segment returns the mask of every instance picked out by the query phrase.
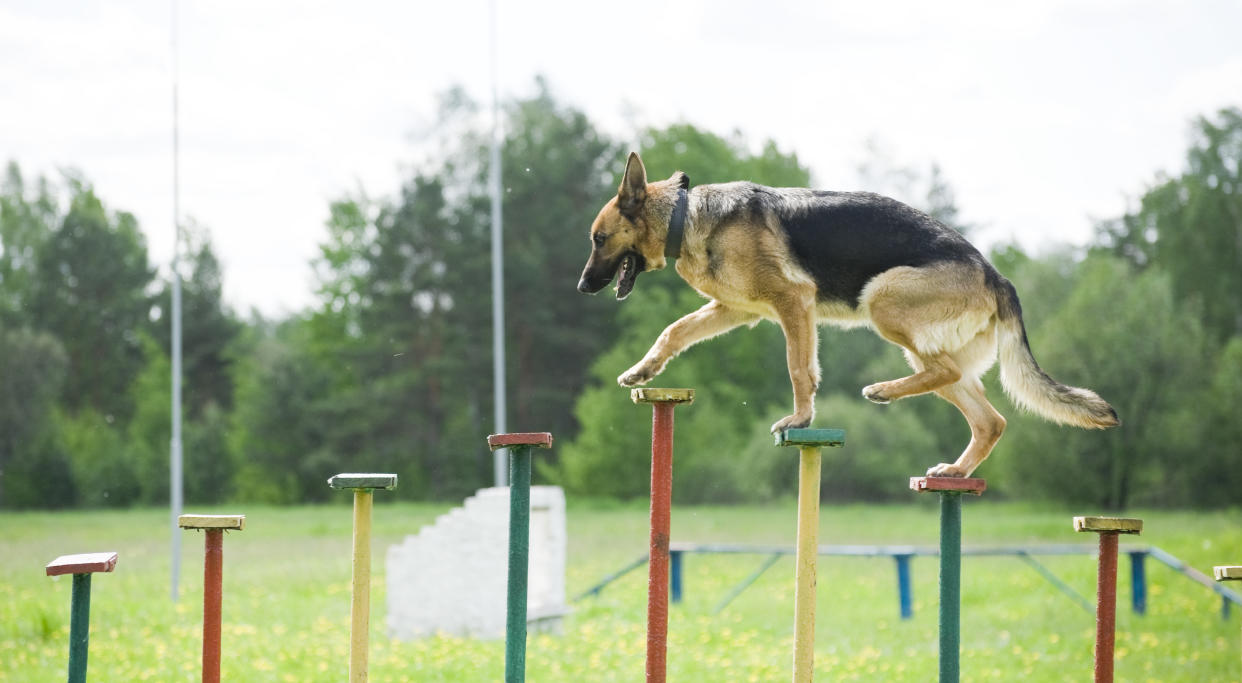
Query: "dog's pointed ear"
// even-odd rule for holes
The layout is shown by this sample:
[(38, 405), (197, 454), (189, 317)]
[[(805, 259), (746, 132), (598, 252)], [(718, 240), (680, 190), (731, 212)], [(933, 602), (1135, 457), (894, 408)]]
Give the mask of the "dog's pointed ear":
[(688, 190), (690, 186), (690, 181), (687, 175), (681, 171), (676, 171), (669, 179), (671, 183), (683, 190)]
[(618, 205), (622, 213), (631, 216), (637, 212), (645, 200), (646, 194), (647, 179), (645, 169), (639, 155), (635, 152), (631, 152), (628, 159), (622, 181), (618, 191)]

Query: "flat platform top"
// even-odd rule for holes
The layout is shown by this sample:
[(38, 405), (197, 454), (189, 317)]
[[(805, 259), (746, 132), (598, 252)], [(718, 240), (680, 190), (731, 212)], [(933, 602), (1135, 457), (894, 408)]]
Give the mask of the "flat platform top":
[(328, 480), (330, 487), (338, 489), (379, 489), (390, 490), (396, 488), (398, 480), (397, 474), (379, 473), (344, 473), (335, 475)]
[(523, 445), (550, 448), (553, 441), (552, 435), (547, 432), (535, 432), (531, 433), (511, 433), (488, 435), (487, 442), (491, 450), (513, 446), (519, 446)]
[(799, 428), (786, 430), (775, 434), (775, 446), (806, 446), (839, 447), (843, 446), (845, 442), (845, 429), (823, 429)]
[(1073, 520), (1075, 532), (1112, 532), (1132, 534), (1141, 534), (1143, 524), (1141, 519), (1128, 518), (1108, 517), (1076, 516)]
[(211, 529), (244, 530), (245, 515), (197, 515), (185, 514), (178, 517), (179, 527), (185, 529)]
[(1242, 566), (1214, 566), (1214, 576), (1216, 581), (1233, 580), (1242, 580)]
[(986, 489), (986, 480), (981, 478), (935, 477), (924, 477), (910, 477), (910, 489), (917, 492), (957, 492), (981, 495)]
[(636, 388), (631, 390), (631, 398), (634, 403), (692, 403), (694, 398), (694, 390), (687, 388)]
[(52, 576), (68, 574), (81, 574), (101, 572), (112, 572), (117, 562), (118, 556), (117, 552), (98, 552), (60, 556), (45, 566), (46, 576)]

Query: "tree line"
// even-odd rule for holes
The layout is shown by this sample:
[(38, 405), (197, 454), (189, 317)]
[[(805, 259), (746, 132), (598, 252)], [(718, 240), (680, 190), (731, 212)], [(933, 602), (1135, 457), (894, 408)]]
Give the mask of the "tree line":
[[(326, 477), (338, 471), (393, 471), (401, 476), (401, 498), (453, 500), (491, 483), (491, 459), (482, 439), (492, 428), (489, 199), (486, 192), (488, 130), (474, 101), (456, 89), (444, 94), (426, 154), (393, 197), (344, 194), (326, 208), (327, 236), (314, 263), (316, 304), (281, 320), (233, 312), (221, 296), (222, 269), (206, 227), (189, 222), (183, 242), (186, 499), (193, 504), (235, 500), (287, 503), (327, 500)], [(1242, 500), (1242, 425), (1235, 417), (1242, 389), (1242, 110), (1228, 109), (1194, 121), (1184, 170), (1155, 176), (1127, 214), (1099, 222), (1091, 245), (1031, 254), (1012, 244), (992, 249), (991, 260), (1018, 288), (1036, 358), (1055, 378), (1094, 389), (1116, 406), (1124, 426), (1104, 433), (1050, 426), (1008, 405), (994, 376), (984, 379), (1011, 427), (981, 472), (998, 495), (1099, 505), (1230, 505)], [(599, 208), (615, 191), (626, 150), (637, 145), (653, 178), (684, 170), (695, 184), (743, 179), (779, 186), (812, 185), (811, 173), (793, 152), (681, 123), (638, 130), (625, 145), (537, 82), (534, 94), (507, 102), (503, 145), (509, 424), (516, 430), (552, 431), (558, 443), (536, 476), (583, 496), (630, 498), (646, 495), (650, 418), (614, 383), (669, 323), (702, 302), (671, 270), (645, 275), (627, 301), (579, 295), (574, 286), (589, 249), (586, 231)], [(107, 207), (85, 178), (69, 172), (58, 180), (28, 178), (11, 163), (0, 186), (0, 508), (162, 504), (168, 499), (169, 398), (169, 284), (150, 262), (143, 233), (132, 215)], [(678, 413), (677, 496), (683, 502), (757, 501), (790, 495), (795, 468), (772, 445), (765, 427), (788, 410), (790, 392), (780, 329), (765, 322), (695, 347), (671, 363), (659, 383), (697, 388), (696, 403)], [(962, 418), (946, 403), (921, 397), (877, 407), (858, 397), (861, 386), (907, 373), (900, 353), (868, 332), (825, 329), (821, 337), (822, 376), (816, 425), (847, 428), (847, 448), (826, 453), (823, 491), (834, 500), (901, 499), (903, 479), (956, 456), (970, 438)], [(965, 232), (951, 188), (935, 168), (861, 168), (865, 188), (891, 193)]]

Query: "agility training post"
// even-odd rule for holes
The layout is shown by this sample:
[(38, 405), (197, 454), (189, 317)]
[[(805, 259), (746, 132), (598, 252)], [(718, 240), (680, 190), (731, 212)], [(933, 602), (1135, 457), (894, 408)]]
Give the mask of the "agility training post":
[(328, 483), (333, 489), (353, 489), (354, 496), (353, 540), (349, 677), (350, 683), (365, 683), (368, 679), (368, 658), (371, 563), (371, 518), (373, 491), (377, 489), (390, 490), (397, 486), (397, 474), (369, 473), (342, 473), (329, 478)]
[(694, 391), (689, 389), (639, 388), (631, 390), (631, 398), (634, 403), (648, 403), (653, 405), (649, 556), (646, 677), (647, 682), (664, 683), (666, 676), (667, 634), (670, 585), (669, 581), (673, 444), (674, 408), (679, 403), (693, 403)]
[(117, 552), (103, 552), (60, 556), (45, 566), (46, 576), (72, 575), (71, 620), (70, 624), (68, 678), (68, 683), (84, 683), (86, 679), (88, 653), (91, 574), (101, 572), (108, 573), (114, 570), (118, 557)]
[(179, 528), (202, 530), (206, 532), (205, 549), (202, 670), (202, 683), (220, 683), (222, 601), (223, 551), (223, 534), (225, 530), (244, 530), (245, 515), (191, 515), (187, 514), (178, 517)]
[(844, 445), (845, 431), (838, 429), (790, 429), (777, 434), (775, 442), (777, 446), (798, 446), (800, 451), (797, 534), (796, 546), (795, 595), (795, 630), (792, 680), (796, 683), (813, 681), (815, 615), (822, 447), (839, 447)]
[(510, 461), (510, 505), (505, 670), (505, 683), (517, 683), (525, 680), (525, 662), (528, 614), (527, 609), (529, 558), (530, 495), (531, 477), (531, 447), (550, 448), (553, 440), (549, 432), (489, 435), (487, 442), (492, 451), (507, 447)]
[(1117, 554), (1119, 533), (1138, 534), (1142, 532), (1142, 521), (1137, 518), (1089, 517), (1073, 517), (1074, 530), (1080, 532), (1093, 532), (1099, 535), (1097, 582), (1096, 637), (1094, 664), (1094, 679), (1096, 683), (1113, 682), (1115, 630)]
[(1214, 577), (1217, 582), (1227, 581), (1233, 581), (1242, 580), (1242, 566), (1214, 566)]
[(960, 583), (961, 561), (961, 498), (963, 494), (981, 495), (986, 488), (986, 480), (977, 478), (930, 477), (911, 477), (910, 488), (917, 492), (935, 492), (940, 494), (940, 557), (939, 580), (939, 679), (942, 683), (958, 681), (960, 676), (960, 608), (961, 598)]

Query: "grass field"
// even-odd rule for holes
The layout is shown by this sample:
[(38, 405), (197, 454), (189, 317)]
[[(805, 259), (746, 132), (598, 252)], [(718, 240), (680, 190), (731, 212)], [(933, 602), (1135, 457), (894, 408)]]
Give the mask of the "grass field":
[[(66, 673), (70, 580), (43, 577), (43, 565), (61, 553), (119, 550), (117, 571), (94, 580), (89, 676), (96, 681), (198, 681), (201, 628), (202, 536), (185, 534), (181, 600), (169, 601), (168, 518), (164, 509), (57, 513), (0, 513), (0, 681), (60, 681)], [(341, 681), (347, 668), (351, 515), (344, 505), (284, 508), (238, 505), (193, 511), (247, 514), (247, 529), (225, 540), (224, 679), (235, 681)], [(963, 680), (1081, 681), (1090, 679), (1094, 618), (1014, 558), (965, 558), (963, 568)], [(671, 611), (668, 679), (675, 681), (781, 681), (790, 677), (793, 559), (783, 559), (717, 617), (710, 614), (716, 602), (760, 564), (760, 556), (689, 556), (686, 561), (686, 601)], [(936, 679), (936, 560), (927, 557), (913, 561), (915, 618), (899, 620), (892, 559), (821, 558), (815, 667), (820, 680), (925, 681)], [(1239, 679), (1239, 612), (1225, 623), (1215, 594), (1149, 561), (1149, 613), (1141, 618), (1129, 612), (1128, 562), (1122, 559), (1119, 587), (1117, 681), (1212, 681)], [(641, 681), (645, 646), (645, 571), (639, 570), (576, 605), (562, 636), (533, 635), (528, 646), (528, 681)], [(373, 592), (371, 670), (372, 681), (496, 681), (503, 673), (503, 643), (441, 637), (409, 643), (392, 641), (385, 633), (384, 549), (448, 509), (444, 505), (387, 503), (378, 496), (375, 511), (376, 576)], [(570, 500), (568, 586), (571, 597), (646, 551), (646, 508)], [(1242, 527), (1237, 512), (1130, 511), (1147, 522), (1139, 542), (1159, 546), (1209, 574), (1212, 564), (1242, 563)], [(938, 520), (933, 500), (920, 505), (825, 507), (820, 538), (823, 543), (936, 543)], [(964, 510), (964, 543), (971, 544), (1092, 542), (1072, 532), (1070, 518), (1092, 510), (1060, 510), (969, 499)], [(793, 544), (794, 505), (790, 503), (758, 507), (678, 507), (673, 516), (673, 540)], [(1094, 557), (1049, 557), (1045, 564), (1082, 595), (1094, 597)]]

